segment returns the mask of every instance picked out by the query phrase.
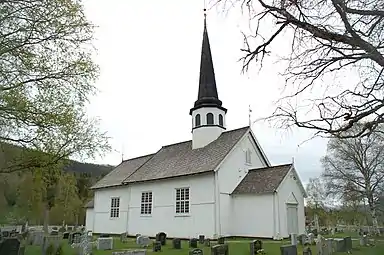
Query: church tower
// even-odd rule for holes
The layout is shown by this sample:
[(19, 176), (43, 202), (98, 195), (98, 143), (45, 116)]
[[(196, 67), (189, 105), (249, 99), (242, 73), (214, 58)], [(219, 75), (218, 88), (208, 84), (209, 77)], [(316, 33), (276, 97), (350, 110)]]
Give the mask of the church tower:
[(190, 114), (192, 117), (192, 145), (193, 149), (201, 148), (207, 145), (217, 139), (225, 129), (225, 117), (227, 110), (226, 108), (222, 107), (222, 103), (219, 99), (216, 85), (215, 76), (211, 52), (207, 29), (206, 22), (206, 15), (204, 18), (204, 28), (202, 46), (200, 69), (200, 77), (199, 82), (198, 97), (194, 104), (194, 107), (190, 109)]

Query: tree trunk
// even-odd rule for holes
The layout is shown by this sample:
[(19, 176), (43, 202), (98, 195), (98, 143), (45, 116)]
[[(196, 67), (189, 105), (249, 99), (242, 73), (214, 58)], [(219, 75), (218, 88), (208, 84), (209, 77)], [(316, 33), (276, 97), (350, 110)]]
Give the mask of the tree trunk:
[(373, 229), (376, 234), (380, 235), (380, 232), (377, 217), (376, 208), (374, 204), (373, 198), (369, 198), (371, 199), (368, 199), (369, 209), (371, 215), (372, 221)]
[(45, 233), (48, 233), (49, 216), (49, 207), (47, 204), (44, 209), (44, 218), (43, 229)]

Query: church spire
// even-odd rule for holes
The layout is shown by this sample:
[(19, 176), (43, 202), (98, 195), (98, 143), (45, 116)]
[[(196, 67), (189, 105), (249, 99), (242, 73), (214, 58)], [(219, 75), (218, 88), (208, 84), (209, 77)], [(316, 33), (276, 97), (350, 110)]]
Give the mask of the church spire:
[(213, 64), (211, 51), (208, 34), (206, 22), (206, 13), (204, 13), (204, 26), (202, 46), (201, 54), (200, 73), (198, 95), (198, 97), (194, 104), (194, 108), (191, 108), (190, 115), (194, 109), (202, 107), (217, 107), (222, 108), (226, 113), (226, 109), (222, 107), (222, 103), (219, 99), (216, 85), (215, 74)]

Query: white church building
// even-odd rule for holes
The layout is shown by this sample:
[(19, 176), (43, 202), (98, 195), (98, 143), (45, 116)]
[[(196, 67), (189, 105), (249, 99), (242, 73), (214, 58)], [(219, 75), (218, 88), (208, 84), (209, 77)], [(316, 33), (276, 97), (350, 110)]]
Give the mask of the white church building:
[(164, 146), (155, 153), (125, 160), (91, 188), (94, 192), (94, 199), (86, 205), (86, 228), (96, 233), (120, 234), (127, 231), (129, 235), (139, 234), (153, 236), (160, 232), (166, 232), (168, 237), (189, 238), (204, 235), (209, 238), (216, 238), (220, 236), (238, 236), (268, 238), (288, 237), (290, 233), (304, 233), (305, 226), (304, 205), (305, 191), (293, 164), (272, 166), (249, 126), (228, 131), (226, 127), (226, 111), (218, 97), (210, 46), (205, 20), (204, 25), (198, 94), (198, 98), (190, 112), (192, 120), (192, 140)]

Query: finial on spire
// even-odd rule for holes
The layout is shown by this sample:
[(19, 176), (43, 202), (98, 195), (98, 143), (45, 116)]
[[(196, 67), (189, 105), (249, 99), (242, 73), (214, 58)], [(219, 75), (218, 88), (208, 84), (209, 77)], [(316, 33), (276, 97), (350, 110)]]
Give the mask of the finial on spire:
[(206, 4), (206, 0), (204, 0), (204, 7), (203, 11), (204, 15), (204, 22), (206, 19), (207, 13)]
[(249, 105), (249, 116), (248, 114), (249, 120), (249, 125), (251, 128), (252, 123), (251, 118), (252, 108), (251, 110), (251, 105)]

